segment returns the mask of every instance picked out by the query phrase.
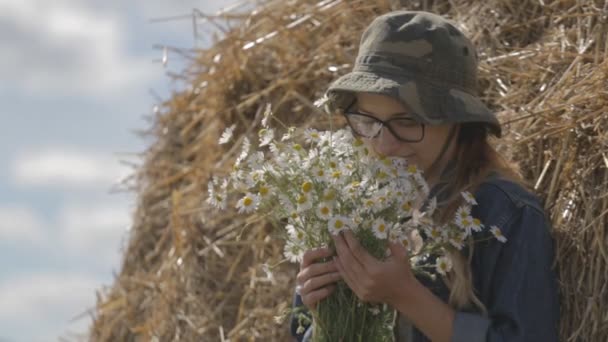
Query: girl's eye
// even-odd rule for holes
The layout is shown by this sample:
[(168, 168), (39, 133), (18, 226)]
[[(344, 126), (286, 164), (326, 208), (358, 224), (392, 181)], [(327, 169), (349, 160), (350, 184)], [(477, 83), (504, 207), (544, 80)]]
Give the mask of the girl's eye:
[(396, 127), (400, 127), (405, 128), (418, 126), (418, 123), (412, 120), (408, 119), (398, 119), (396, 120), (391, 120), (391, 124), (395, 126)]

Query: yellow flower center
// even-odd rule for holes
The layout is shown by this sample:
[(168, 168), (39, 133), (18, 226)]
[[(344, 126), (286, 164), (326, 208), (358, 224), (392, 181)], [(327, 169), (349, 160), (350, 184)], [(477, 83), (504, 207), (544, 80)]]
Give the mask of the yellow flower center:
[(294, 144), (293, 147), (294, 150), (299, 152), (300, 151), (302, 150), (302, 146), (299, 144)]
[(312, 190), (313, 186), (314, 185), (310, 182), (304, 182), (302, 185), (302, 191), (306, 193), (310, 192)]
[(307, 197), (304, 195), (300, 195), (297, 200), (298, 205), (299, 204), (303, 204), (307, 202)]
[(330, 201), (334, 199), (335, 197), (335, 192), (333, 190), (329, 190), (325, 192), (324, 195), (323, 199), (326, 201)]
[(253, 199), (249, 197), (245, 197), (243, 201), (244, 206), (249, 206), (253, 204)]
[(479, 219), (475, 218), (474, 217), (473, 222), (475, 225), (480, 225), (481, 223), (481, 221)]
[(335, 162), (331, 161), (329, 163), (329, 167), (332, 168), (336, 168), (337, 166), (337, 164)]
[(384, 232), (385, 230), (385, 226), (384, 224), (380, 224), (378, 227), (378, 231), (380, 232)]
[(341, 220), (336, 220), (335, 224), (334, 225), (335, 228), (338, 229), (342, 228), (344, 224)]
[(322, 207), (320, 210), (320, 212), (324, 215), (328, 215), (330, 211), (328, 207)]
[(268, 194), (269, 190), (268, 187), (263, 186), (261, 187), (260, 187), (259, 191), (260, 195), (264, 196)]
[(403, 203), (401, 207), (403, 210), (407, 211), (411, 210), (411, 204), (408, 200), (407, 202)]
[(339, 179), (341, 176), (341, 172), (339, 171), (337, 171), (333, 173), (332, 176), (335, 179)]
[(407, 170), (409, 173), (413, 173), (412, 174), (417, 172), (417, 167), (414, 165), (410, 165), (411, 166), (408, 166)]

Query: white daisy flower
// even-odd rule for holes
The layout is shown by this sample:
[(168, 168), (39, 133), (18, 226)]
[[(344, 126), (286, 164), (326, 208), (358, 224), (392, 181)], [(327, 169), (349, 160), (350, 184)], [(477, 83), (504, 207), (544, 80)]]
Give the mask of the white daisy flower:
[(315, 129), (309, 128), (305, 130), (304, 133), (305, 142), (310, 144), (311, 143), (319, 142), (320, 138), (319, 132)]
[(375, 236), (379, 239), (385, 239), (387, 236), (388, 228), (388, 224), (382, 219), (376, 219), (373, 224), (372, 227), (373, 232)]
[(258, 190), (258, 194), (261, 199), (265, 199), (269, 197), (269, 195), (273, 192), (273, 188), (267, 184), (263, 183), (259, 185)]
[(312, 208), (312, 203), (311, 196), (307, 194), (303, 193), (299, 194), (296, 200), (297, 206), (297, 211), (300, 212), (308, 210)]
[(472, 205), (476, 205), (478, 204), (474, 197), (470, 192), (466, 191), (465, 192), (461, 192), (462, 197), (464, 198), (466, 202)]
[(376, 206), (377, 208), (377, 203), (375, 199), (373, 198), (368, 198), (363, 201), (363, 207), (367, 210), (371, 211), (375, 211)]
[(449, 243), (455, 247), (456, 248), (460, 250), (464, 247), (465, 239), (466, 238), (465, 233), (457, 231), (451, 234), (450, 233)]
[(314, 191), (314, 186), (312, 182), (308, 181), (304, 181), (301, 186), (301, 188), (302, 192), (306, 194), (310, 194), (313, 189)]
[(314, 176), (315, 180), (323, 182), (327, 180), (327, 174), (326, 170), (318, 166), (316, 166), (312, 168), (312, 173)]
[(347, 185), (343, 190), (344, 194), (350, 198), (354, 199), (358, 197), (359, 197), (361, 190), (361, 183), (357, 181), (354, 181)]
[(299, 243), (300, 243), (304, 242), (305, 238), (305, 232), (301, 229), (296, 228), (293, 224), (289, 224), (285, 227), (292, 241)]
[(416, 175), (420, 173), (420, 171), (418, 167), (414, 164), (412, 164), (408, 166), (406, 170), (409, 175)]
[(467, 217), (471, 216), (471, 212), (470, 207), (466, 206), (460, 206), (457, 210), (455, 214), (456, 220), (461, 220), (459, 219)]
[(413, 208), (412, 203), (410, 200), (405, 200), (407, 201), (402, 202), (400, 206), (399, 207), (404, 213), (409, 214), (412, 212)]
[(472, 218), (471, 223), (469, 227), (472, 231), (479, 232), (483, 229), (483, 225), (479, 219), (477, 218)]
[(258, 145), (261, 147), (268, 145), (273, 141), (274, 137), (274, 130), (270, 128), (263, 128), (258, 132), (259, 140), (260, 144)]
[(452, 268), (452, 263), (451, 259), (446, 256), (441, 257), (437, 258), (436, 263), (436, 269), (438, 273), (445, 276)]
[(208, 196), (205, 202), (212, 206), (221, 210), (224, 210), (226, 207), (226, 201), (227, 195), (225, 187), (222, 192), (216, 191), (214, 183), (211, 180), (208, 184)]
[(462, 217), (456, 216), (454, 220), (455, 220), (454, 223), (460, 228), (465, 231), (466, 236), (469, 236), (471, 233), (471, 228), (473, 224), (473, 217), (471, 216)]
[(233, 124), (225, 129), (221, 135), (218, 141), (218, 144), (224, 144), (228, 142), (229, 142), (233, 135), (234, 131), (236, 127), (236, 124)]
[(335, 200), (337, 195), (337, 191), (335, 189), (331, 188), (326, 188), (328, 189), (324, 190), (322, 199), (326, 202), (331, 202)]
[(328, 225), (328, 229), (331, 235), (336, 235), (342, 230), (351, 228), (352, 224), (350, 219), (346, 217), (342, 216), (335, 216), (329, 220)]
[(287, 259), (291, 262), (294, 263), (298, 263), (302, 261), (303, 255), (303, 248), (299, 245), (291, 241), (287, 241), (285, 244), (284, 249), (284, 254)]
[(503, 234), (499, 227), (498, 227), (494, 225), (490, 227), (490, 230), (496, 239), (501, 242), (504, 243), (508, 240), (507, 239)]
[(321, 202), (318, 206), (316, 212), (317, 216), (321, 219), (324, 220), (328, 220), (330, 219), (332, 215), (333, 209), (331, 204), (327, 202)]
[(328, 178), (334, 183), (337, 184), (342, 184), (344, 181), (346, 177), (343, 171), (341, 170), (335, 169), (331, 171)]
[(434, 225), (425, 230), (428, 236), (434, 240), (440, 242), (444, 240), (447, 235), (446, 236), (446, 231)]
[(237, 208), (239, 213), (250, 213), (256, 210), (260, 200), (258, 195), (257, 195), (250, 193), (246, 193), (244, 197), (243, 197), (237, 202), (236, 207)]
[(265, 160), (265, 156), (263, 152), (261, 151), (256, 151), (255, 153), (251, 154), (247, 160), (248, 163), (252, 169), (262, 169), (264, 166), (266, 161)]

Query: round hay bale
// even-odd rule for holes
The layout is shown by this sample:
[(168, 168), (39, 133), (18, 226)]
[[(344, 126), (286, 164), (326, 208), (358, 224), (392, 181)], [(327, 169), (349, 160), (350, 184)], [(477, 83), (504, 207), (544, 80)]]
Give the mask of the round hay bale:
[(187, 341), (248, 340), (281, 341), (288, 340), (287, 322), (277, 323), (274, 318), (291, 304), (296, 265), (278, 264), (282, 257), (282, 242), (273, 238), (272, 229), (262, 218), (243, 218), (231, 207), (219, 213), (205, 205), (206, 185), (211, 177), (227, 173), (236, 150), (216, 143), (222, 131), (236, 122), (236, 140), (256, 134), (266, 105), (270, 103), (275, 114), (289, 124), (322, 126), (328, 124), (312, 103), (323, 94), (330, 81), (349, 71), (356, 55), (361, 32), (376, 15), (400, 8), (432, 11), (454, 19), (477, 45), (480, 59), (480, 93), (505, 125), (505, 138), (496, 142), (500, 150), (519, 162), (523, 173), (542, 197), (553, 224), (562, 301), (561, 341), (608, 341), (608, 151), (608, 36), (608, 3), (590, 0), (499, 0), (477, 1), (453, 0), (390, 1), (304, 0), (258, 0), (253, 11), (239, 12), (239, 8), (209, 19), (239, 21), (208, 49), (191, 51), (192, 63), (180, 76), (190, 86), (162, 103), (145, 135), (152, 140), (130, 185), (139, 200), (122, 265), (113, 285), (100, 290), (90, 336), (94, 341), (130, 341), (134, 340)]

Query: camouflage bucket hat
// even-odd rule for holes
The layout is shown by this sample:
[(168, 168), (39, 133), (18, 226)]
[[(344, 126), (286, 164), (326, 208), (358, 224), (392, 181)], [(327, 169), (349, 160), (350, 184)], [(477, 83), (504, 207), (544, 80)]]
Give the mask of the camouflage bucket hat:
[(362, 34), (358, 54), (352, 71), (334, 81), (327, 90), (328, 104), (330, 110), (344, 110), (355, 101), (355, 92), (367, 92), (387, 95), (399, 100), (418, 122), (432, 125), (448, 123), (480, 122), (487, 123), (491, 133), (500, 137), (502, 128), (496, 117), (476, 95), (477, 79), (477, 56), (475, 48), (467, 37), (445, 18), (432, 13), (417, 11), (393, 11), (375, 18)]

